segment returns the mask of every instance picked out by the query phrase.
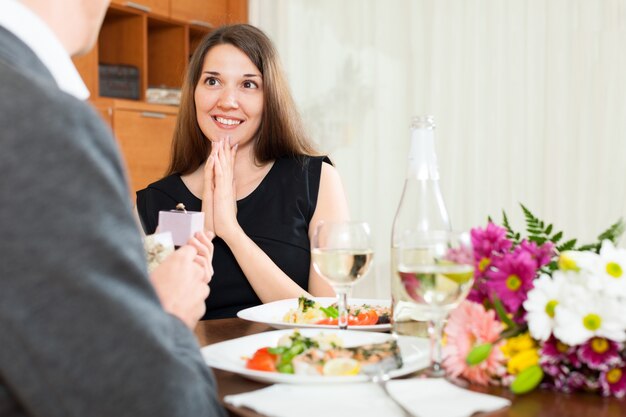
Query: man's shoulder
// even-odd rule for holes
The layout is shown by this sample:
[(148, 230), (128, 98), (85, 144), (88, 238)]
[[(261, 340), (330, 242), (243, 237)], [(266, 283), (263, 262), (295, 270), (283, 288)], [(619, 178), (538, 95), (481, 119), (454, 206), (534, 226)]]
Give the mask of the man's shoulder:
[(38, 117), (39, 121), (33, 119), (34, 126), (40, 124), (42, 117), (66, 121), (85, 121), (85, 113), (93, 113), (88, 104), (60, 90), (56, 84), (47, 77), (43, 76), (39, 79), (31, 72), (22, 72), (19, 67), (15, 67), (0, 59), (0, 117), (7, 119), (17, 119), (27, 117)]
[(23, 74), (16, 68), (0, 60), (0, 124), (3, 128), (3, 135), (9, 144), (12, 139), (19, 142), (27, 138), (43, 142), (48, 141), (59, 146), (72, 146), (98, 143), (96, 149), (106, 150), (107, 154), (116, 152), (110, 131), (96, 112), (90, 105), (60, 90), (57, 85), (47, 80), (39, 81), (30, 74)]

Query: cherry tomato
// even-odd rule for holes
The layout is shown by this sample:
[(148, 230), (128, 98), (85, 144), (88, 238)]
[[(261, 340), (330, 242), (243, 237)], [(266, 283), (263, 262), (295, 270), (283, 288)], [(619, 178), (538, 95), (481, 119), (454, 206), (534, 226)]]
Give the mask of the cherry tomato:
[(272, 372), (276, 372), (276, 367), (277, 355), (273, 354), (269, 352), (267, 347), (257, 350), (251, 358), (247, 360), (246, 364), (246, 368), (254, 370)]
[(378, 314), (373, 310), (369, 310), (358, 314), (357, 319), (357, 323), (354, 325), (374, 325), (377, 323), (378, 319)]

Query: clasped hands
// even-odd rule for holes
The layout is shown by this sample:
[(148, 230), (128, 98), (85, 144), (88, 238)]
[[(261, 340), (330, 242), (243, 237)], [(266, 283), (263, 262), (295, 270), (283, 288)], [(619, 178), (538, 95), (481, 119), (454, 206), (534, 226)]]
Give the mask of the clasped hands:
[(236, 216), (237, 212), (234, 170), (234, 166), (238, 145), (231, 146), (229, 136), (218, 141), (212, 142), (211, 152), (204, 166), (204, 183), (202, 197), (202, 210), (205, 214), (205, 231), (213, 233), (223, 239), (239, 227)]

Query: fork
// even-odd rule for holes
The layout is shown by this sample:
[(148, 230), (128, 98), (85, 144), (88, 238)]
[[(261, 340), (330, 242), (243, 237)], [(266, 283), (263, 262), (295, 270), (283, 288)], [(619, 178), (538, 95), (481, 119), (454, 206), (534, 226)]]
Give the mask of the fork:
[[(389, 361), (382, 361), (375, 364), (366, 366), (362, 370), (366, 375), (370, 377), (370, 381), (377, 384), (381, 388), (385, 395), (395, 403), (403, 413), (405, 417), (417, 417), (392, 395), (388, 390), (387, 383), (391, 378), (387, 371), (388, 371), (389, 366), (382, 366), (385, 365), (389, 365)], [(395, 369), (395, 367), (389, 369)]]

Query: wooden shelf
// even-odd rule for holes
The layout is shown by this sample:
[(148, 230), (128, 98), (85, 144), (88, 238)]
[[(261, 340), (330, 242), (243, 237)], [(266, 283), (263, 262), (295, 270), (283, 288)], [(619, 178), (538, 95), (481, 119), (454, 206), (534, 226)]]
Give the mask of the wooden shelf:
[[(147, 85), (160, 87), (179, 88), (182, 84), (184, 72), (186, 67), (189, 47), (188, 30), (186, 26), (175, 23), (171, 21), (150, 17), (148, 20), (148, 43), (147, 47), (148, 53), (148, 63), (147, 68), (148, 78)], [(204, 31), (203, 37), (208, 32)]]
[[(136, 1), (112, 0), (104, 20), (97, 44), (88, 54), (73, 60), (91, 94), (91, 102), (112, 129), (118, 141), (128, 167), (131, 198), (134, 202), (135, 191), (162, 177), (167, 167), (178, 108), (174, 106), (145, 103), (145, 92), (148, 87), (180, 88), (189, 58), (204, 36), (220, 24), (247, 22), (247, 0), (140, 0)], [(133, 100), (101, 96), (99, 89), (99, 64), (130, 66), (137, 68), (139, 76), (139, 100)]]

